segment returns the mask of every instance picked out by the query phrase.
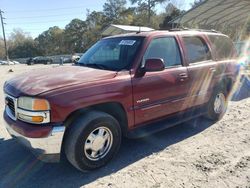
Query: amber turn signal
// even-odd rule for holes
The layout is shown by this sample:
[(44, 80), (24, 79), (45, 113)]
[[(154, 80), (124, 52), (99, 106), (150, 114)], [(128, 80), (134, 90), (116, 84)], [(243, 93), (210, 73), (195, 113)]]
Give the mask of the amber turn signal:
[(43, 122), (44, 118), (41, 116), (33, 116), (32, 118), (32, 122), (36, 123), (40, 123)]
[(34, 99), (33, 104), (33, 110), (38, 111), (44, 111), (49, 110), (50, 106), (49, 108), (49, 104), (46, 100), (40, 99)]

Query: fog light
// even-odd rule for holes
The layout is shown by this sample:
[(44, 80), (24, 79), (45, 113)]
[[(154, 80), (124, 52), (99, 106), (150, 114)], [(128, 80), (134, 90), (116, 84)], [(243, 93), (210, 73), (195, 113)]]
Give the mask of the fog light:
[(32, 122), (36, 122), (39, 123), (43, 122), (44, 118), (41, 116), (33, 116), (32, 118)]
[(18, 116), (18, 118), (24, 121), (34, 123), (39, 123), (43, 122), (44, 118), (41, 116), (29, 116), (22, 114), (19, 113)]

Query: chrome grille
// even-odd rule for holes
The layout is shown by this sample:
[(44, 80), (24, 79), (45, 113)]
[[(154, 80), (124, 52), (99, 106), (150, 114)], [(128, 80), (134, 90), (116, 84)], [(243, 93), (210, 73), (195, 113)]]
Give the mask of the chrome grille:
[(7, 105), (9, 107), (10, 111), (11, 112), (14, 117), (15, 115), (15, 107), (14, 100), (12, 98), (8, 97), (6, 97)]
[(16, 120), (16, 113), (17, 103), (17, 99), (9, 95), (6, 95), (5, 97), (6, 107), (6, 111), (8, 116), (14, 120)]

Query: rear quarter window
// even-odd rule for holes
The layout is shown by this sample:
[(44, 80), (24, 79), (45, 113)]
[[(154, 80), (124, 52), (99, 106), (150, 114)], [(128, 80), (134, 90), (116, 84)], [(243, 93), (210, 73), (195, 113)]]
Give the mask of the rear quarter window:
[(225, 36), (215, 35), (209, 35), (208, 37), (211, 42), (212, 46), (211, 46), (213, 51), (215, 52), (216, 60), (222, 60), (233, 59), (231, 58), (235, 57), (235, 49), (233, 43), (229, 38)]

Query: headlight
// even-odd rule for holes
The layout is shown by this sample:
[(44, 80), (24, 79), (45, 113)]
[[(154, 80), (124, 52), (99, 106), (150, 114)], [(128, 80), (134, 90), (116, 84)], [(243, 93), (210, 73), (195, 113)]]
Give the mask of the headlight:
[(44, 99), (40, 99), (28, 97), (20, 97), (18, 100), (18, 107), (26, 110), (35, 111), (46, 111), (50, 110), (50, 106), (48, 101)]
[(19, 97), (17, 103), (17, 118), (21, 120), (26, 122), (38, 124), (49, 123), (50, 121), (50, 106), (48, 101), (44, 99), (40, 99), (28, 97)]

